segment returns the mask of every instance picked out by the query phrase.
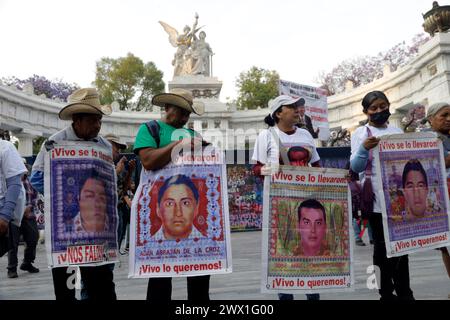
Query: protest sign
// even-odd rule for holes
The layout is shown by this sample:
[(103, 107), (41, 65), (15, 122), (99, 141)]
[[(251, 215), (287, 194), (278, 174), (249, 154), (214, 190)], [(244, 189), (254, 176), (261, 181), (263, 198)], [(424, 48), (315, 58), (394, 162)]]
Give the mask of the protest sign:
[(231, 231), (260, 230), (262, 226), (262, 190), (263, 185), (261, 177), (254, 175), (251, 164), (232, 164), (227, 166), (228, 193), (229, 201), (229, 210)]
[(45, 160), (45, 217), (46, 225), (45, 230), (48, 261), (51, 267), (82, 265), (83, 266), (94, 266), (118, 261), (117, 242), (117, 200), (115, 168), (112, 159), (111, 151), (101, 147), (91, 142), (66, 142), (54, 143), (54, 148), (47, 152)]
[(330, 133), (328, 119), (327, 92), (323, 89), (305, 85), (303, 85), (283, 80), (279, 80), (279, 93), (305, 99), (305, 114), (310, 117), (314, 130), (319, 128), (319, 132), (318, 136), (319, 140), (326, 141), (329, 139)]
[(263, 208), (262, 277), (261, 287), (263, 293), (313, 293), (351, 290), (354, 282), (352, 262), (351, 217), (349, 211), (351, 198), (348, 189), (347, 171), (339, 169), (281, 166), (281, 171), (269, 177), (265, 177)]
[(441, 139), (440, 141), (434, 133), (414, 133), (383, 136), (374, 151), (374, 159), (377, 169), (377, 184), (381, 187), (376, 190), (376, 195), (380, 200), (382, 211), (384, 233), (386, 245), (387, 256), (392, 257), (449, 245), (449, 201), (447, 187), (447, 180)]
[(181, 161), (175, 160), (159, 170), (153, 171), (142, 170), (139, 187), (133, 200), (130, 227), (129, 277), (138, 278), (163, 277), (176, 277), (225, 273), (231, 272), (231, 254), (226, 175), (222, 157), (218, 154), (213, 153), (207, 156), (203, 155), (197, 156), (190, 161), (189, 156)]
[(35, 213), (38, 230), (44, 230), (45, 226), (45, 218), (44, 203), (45, 199), (43, 195), (39, 193), (37, 193), (37, 197), (35, 206), (34, 207), (34, 213)]

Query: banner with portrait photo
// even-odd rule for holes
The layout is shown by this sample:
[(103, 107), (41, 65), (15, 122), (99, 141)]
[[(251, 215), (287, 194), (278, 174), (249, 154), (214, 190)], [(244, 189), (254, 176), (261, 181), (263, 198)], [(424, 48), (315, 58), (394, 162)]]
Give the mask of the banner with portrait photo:
[(45, 163), (45, 232), (47, 253), (49, 266), (53, 267), (70, 266), (95, 266), (118, 261), (117, 236), (117, 193), (115, 168), (112, 159), (111, 151), (101, 147), (92, 142), (80, 142), (66, 141), (53, 144), (54, 148), (47, 152)]
[(261, 230), (262, 225), (262, 201), (263, 183), (261, 177), (257, 176), (253, 173), (253, 165), (249, 164), (229, 164), (227, 167), (228, 193), (229, 201), (229, 210), (231, 231)]
[(387, 256), (392, 257), (449, 245), (449, 200), (447, 188), (447, 180), (441, 140), (433, 133), (415, 133), (391, 135), (382, 137), (378, 145), (374, 150), (374, 160), (377, 164), (377, 183), (379, 187), (376, 195), (380, 201), (382, 210), (384, 234), (386, 245)]
[(165, 277), (180, 277), (231, 272), (231, 252), (226, 173), (222, 158), (218, 155), (208, 159), (201, 158), (193, 162), (187, 161), (180, 162), (176, 160), (157, 171), (142, 170), (140, 184), (133, 200), (130, 227), (129, 277), (136, 278)]
[(327, 91), (323, 89), (319, 88), (283, 80), (279, 80), (279, 94), (289, 95), (293, 97), (302, 97), (305, 101), (305, 114), (311, 118), (311, 122), (315, 131), (319, 127), (319, 132), (318, 136), (319, 140), (326, 141), (330, 138), (330, 132), (328, 118)]
[(347, 170), (321, 168), (281, 166), (281, 170), (270, 177), (265, 177), (263, 208), (262, 272), (261, 289), (263, 293), (310, 293), (331, 292), (352, 290), (354, 280), (352, 262), (351, 211), (351, 199), (348, 189)]
[(44, 230), (45, 228), (45, 218), (44, 203), (45, 199), (43, 195), (37, 192), (37, 196), (34, 208), (34, 213), (36, 217), (36, 219), (38, 230)]

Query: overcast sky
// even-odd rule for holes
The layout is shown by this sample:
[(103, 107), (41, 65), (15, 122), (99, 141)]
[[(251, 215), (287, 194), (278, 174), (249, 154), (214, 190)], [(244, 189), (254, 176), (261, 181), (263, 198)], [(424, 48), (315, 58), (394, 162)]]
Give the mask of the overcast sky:
[(422, 32), (423, 14), (432, 8), (432, 0), (250, 0), (231, 1), (205, 0), (75, 0), (0, 0), (0, 77), (13, 75), (23, 79), (35, 73), (51, 79), (57, 78), (83, 86), (90, 86), (95, 77), (95, 62), (104, 56), (118, 58), (130, 52), (139, 57), (145, 62), (152, 61), (163, 71), (165, 84), (172, 79), (173, 69), (171, 62), (175, 49), (168, 43), (168, 37), (158, 21), (164, 21), (181, 32), (184, 25), (192, 25), (196, 11), (199, 15), (199, 24), (207, 34), (206, 38), (215, 53), (213, 60), (213, 74), (224, 82), (221, 97), (223, 102), (236, 96), (235, 80), (239, 73), (254, 65), (263, 68), (277, 70), (282, 79), (309, 85), (316, 85), (315, 80), (320, 71), (327, 71), (344, 59), (362, 55), (374, 55), (404, 40), (410, 41), (415, 34)]

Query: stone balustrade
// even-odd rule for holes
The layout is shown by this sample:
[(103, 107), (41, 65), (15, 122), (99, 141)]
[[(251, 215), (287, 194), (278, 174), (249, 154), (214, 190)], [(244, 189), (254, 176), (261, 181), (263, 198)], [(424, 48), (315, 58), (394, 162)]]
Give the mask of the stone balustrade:
[[(420, 48), (417, 56), (407, 65), (391, 73), (386, 66), (384, 76), (366, 85), (354, 88), (349, 84), (345, 92), (328, 97), (328, 113), (330, 128), (345, 128), (351, 131), (367, 118), (362, 112), (361, 100), (366, 93), (373, 90), (380, 90), (386, 93), (391, 102), (391, 123), (400, 126), (401, 119), (412, 106), (419, 103), (426, 107), (438, 101), (450, 101), (450, 33), (438, 33)], [(59, 120), (58, 113), (65, 103), (34, 95), (32, 87), (28, 86), (22, 91), (15, 88), (6, 86), (0, 83), (0, 128), (11, 131), (19, 140), (19, 150), (24, 157), (32, 154), (32, 139), (36, 136), (47, 137), (68, 125), (67, 121)], [(269, 108), (258, 108), (254, 110), (236, 110), (235, 106), (228, 106), (215, 97), (201, 97), (197, 100), (204, 102), (206, 106), (206, 113), (202, 116), (192, 115), (191, 120), (195, 130), (206, 132), (212, 140), (215, 136), (221, 140), (220, 147), (231, 148), (239, 148), (244, 143), (246, 147), (252, 147), (258, 133), (266, 127), (262, 119), (269, 114)], [(118, 111), (116, 106), (111, 116), (104, 117), (101, 134), (113, 132), (129, 144), (133, 143), (140, 124), (152, 119), (158, 119), (162, 116), (158, 107), (151, 112)], [(170, 84), (173, 86), (179, 83), (178, 79)], [(214, 78), (211, 82), (221, 83)], [(209, 86), (214, 87), (209, 83), (205, 83)]]

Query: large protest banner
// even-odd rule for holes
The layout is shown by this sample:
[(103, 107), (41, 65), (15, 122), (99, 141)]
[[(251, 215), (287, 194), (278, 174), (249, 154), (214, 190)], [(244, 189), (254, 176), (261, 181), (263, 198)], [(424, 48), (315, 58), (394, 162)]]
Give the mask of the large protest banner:
[(328, 120), (328, 116), (327, 95), (326, 91), (320, 88), (299, 84), (283, 80), (279, 80), (279, 93), (296, 97), (300, 97), (305, 99), (305, 106), (306, 112), (304, 113), (310, 117), (314, 130), (318, 128), (320, 129), (318, 136), (319, 140), (326, 141), (329, 139), (330, 133)]
[(311, 293), (352, 290), (352, 286), (354, 282), (352, 262), (351, 214), (349, 211), (351, 198), (348, 189), (348, 184), (346, 175), (348, 171), (336, 169), (281, 166), (281, 171), (265, 179), (264, 186), (262, 258), (262, 277), (261, 288), (263, 293)]
[(189, 161), (190, 154), (174, 160), (162, 169), (155, 171), (142, 170), (140, 184), (133, 200), (130, 227), (129, 277), (138, 278), (163, 277), (174, 277), (226, 273), (232, 272), (231, 253), (226, 174), (223, 157), (213, 152), (208, 156), (201, 155)]
[(380, 187), (376, 192), (381, 204), (387, 256), (392, 257), (449, 245), (449, 200), (447, 188), (447, 182), (442, 145), (442, 141), (438, 139), (434, 133), (411, 133), (383, 136), (374, 152), (374, 160), (377, 164), (377, 183)]
[(117, 238), (117, 194), (115, 169), (110, 151), (91, 142), (67, 142), (55, 143), (53, 148), (47, 153), (45, 161), (45, 230), (48, 261), (51, 267), (72, 266), (80, 265), (87, 266), (99, 265), (118, 261)]
[(261, 177), (254, 175), (251, 164), (229, 164), (227, 167), (228, 193), (229, 201), (229, 210), (231, 231), (261, 230), (262, 225), (262, 195), (263, 183)]

